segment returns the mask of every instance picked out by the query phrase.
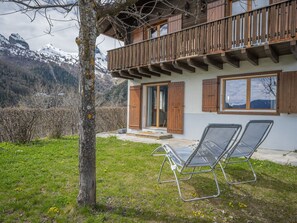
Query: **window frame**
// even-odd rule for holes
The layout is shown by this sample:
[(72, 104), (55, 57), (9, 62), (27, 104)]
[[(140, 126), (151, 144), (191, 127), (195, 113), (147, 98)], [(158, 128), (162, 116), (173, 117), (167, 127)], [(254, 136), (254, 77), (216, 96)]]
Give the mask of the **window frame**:
[[(252, 11), (263, 7), (267, 7), (267, 6), (271, 5), (271, 1), (268, 2), (270, 3), (266, 6), (264, 6), (256, 8), (253, 9), (253, 2), (249, 0), (247, 0), (247, 10), (244, 12), (239, 13), (239, 14)], [(241, 0), (229, 0), (229, 15), (231, 16), (238, 15), (236, 14), (232, 14), (233, 2), (237, 2)]]
[[(161, 37), (160, 34), (160, 29), (162, 25), (167, 24), (167, 32), (166, 36), (169, 32), (168, 33), (169, 29), (169, 25), (168, 20), (164, 20), (159, 22), (148, 26), (147, 29), (147, 36), (149, 40), (152, 39)], [(150, 33), (152, 28), (156, 28), (157, 32), (157, 37), (151, 37), (151, 33)]]
[[(220, 85), (219, 86), (219, 108), (218, 113), (225, 114), (242, 114), (265, 115), (279, 115), (279, 108), (280, 86), (280, 72), (282, 71), (271, 71), (269, 72), (253, 73), (234, 75), (222, 76), (218, 77)], [(275, 76), (277, 80), (276, 104), (276, 108), (274, 109), (251, 109), (250, 106), (251, 100), (250, 102), (251, 96), (251, 79), (254, 78), (268, 77), (272, 77)], [(226, 85), (226, 80), (241, 80), (239, 79), (243, 79), (247, 80), (246, 99), (246, 108), (227, 108), (225, 107)]]

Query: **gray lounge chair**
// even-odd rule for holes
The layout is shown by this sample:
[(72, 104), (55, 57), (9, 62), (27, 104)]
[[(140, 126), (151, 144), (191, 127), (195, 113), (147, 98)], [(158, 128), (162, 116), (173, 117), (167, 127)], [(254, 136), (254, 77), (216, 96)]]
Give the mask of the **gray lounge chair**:
[[(253, 120), (248, 122), (240, 138), (237, 143), (235, 143), (233, 147), (228, 151), (223, 159), (222, 158), (223, 162), (219, 164), (223, 172), (225, 178), (228, 184), (239, 184), (251, 182), (255, 182), (257, 179), (257, 177), (250, 160), (256, 149), (261, 145), (268, 135), (272, 127), (274, 122), (271, 120)], [(228, 179), (226, 172), (226, 167), (231, 164), (239, 163), (243, 163), (247, 162), (253, 174), (254, 178), (250, 180), (238, 181), (232, 181)], [(237, 159), (242, 158), (244, 159)]]
[[(160, 152), (164, 152), (161, 155), (165, 156), (163, 163), (162, 163), (158, 178), (158, 183), (176, 182), (180, 198), (184, 201), (192, 201), (204, 199), (217, 197), (220, 195), (220, 191), (216, 175), (214, 171), (217, 164), (221, 158), (231, 147), (234, 143), (241, 129), (241, 125), (233, 124), (210, 124), (205, 129), (199, 143), (195, 146), (188, 146), (180, 148), (174, 148), (167, 144), (165, 144), (155, 150), (152, 155), (160, 155)], [(192, 178), (193, 174), (205, 173), (212, 172), (217, 189), (217, 194), (208, 196), (199, 197), (185, 198), (182, 193), (179, 180), (188, 180)], [(162, 181), (161, 178), (162, 171), (166, 162), (168, 162), (174, 175), (175, 179)], [(185, 179), (179, 179), (180, 175), (188, 175), (189, 177)], [(198, 166), (199, 170), (195, 171)], [(204, 170), (200, 170), (202, 166)]]

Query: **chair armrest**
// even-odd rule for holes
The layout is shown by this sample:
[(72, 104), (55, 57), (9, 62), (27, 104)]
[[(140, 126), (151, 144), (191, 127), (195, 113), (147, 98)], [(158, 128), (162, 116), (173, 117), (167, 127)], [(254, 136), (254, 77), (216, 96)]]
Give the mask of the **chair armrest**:
[(165, 147), (165, 144), (163, 144), (163, 145), (156, 148), (151, 154), (153, 156), (165, 156), (166, 155), (166, 151), (164, 147)]

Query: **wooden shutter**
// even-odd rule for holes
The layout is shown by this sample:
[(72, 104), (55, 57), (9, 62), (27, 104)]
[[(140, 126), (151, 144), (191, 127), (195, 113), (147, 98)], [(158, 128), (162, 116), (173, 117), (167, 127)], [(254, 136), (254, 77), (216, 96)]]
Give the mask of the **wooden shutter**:
[(183, 82), (176, 82), (172, 83), (168, 83), (168, 103), (167, 132), (171, 133), (182, 134), (183, 134), (184, 116), (184, 89), (185, 83)]
[(144, 40), (143, 28), (138, 28), (132, 31), (132, 43), (135, 43), (140, 42)]
[(220, 0), (210, 3), (207, 4), (207, 22), (208, 22), (220, 19), (224, 17), (225, 17), (225, 9), (226, 3), (225, 5), (225, 0)]
[(281, 73), (280, 77), (279, 90), (279, 109), (280, 113), (297, 113), (297, 71), (292, 71), (294, 72), (285, 72)]
[(216, 77), (215, 79), (211, 79), (203, 80), (203, 84), (202, 85), (203, 89), (202, 96), (202, 111), (207, 112), (217, 112), (218, 110), (218, 82)]
[(130, 94), (129, 113), (129, 128), (134, 129), (141, 129), (141, 88), (142, 90), (141, 86), (131, 86), (130, 89)]
[(179, 31), (182, 29), (182, 14), (178, 14), (180, 15), (171, 16), (173, 17), (168, 18), (168, 33), (171, 33)]

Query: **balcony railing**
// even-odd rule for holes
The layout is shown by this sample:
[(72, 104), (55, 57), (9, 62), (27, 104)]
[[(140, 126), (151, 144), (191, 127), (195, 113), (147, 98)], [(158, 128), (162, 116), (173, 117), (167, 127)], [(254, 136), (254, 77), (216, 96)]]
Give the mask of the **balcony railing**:
[(242, 48), (247, 48), (261, 45), (287, 41), (296, 40), (297, 22), (296, 10), (297, 0), (290, 0), (241, 14), (231, 16), (215, 21), (202, 24), (173, 33), (157, 38), (148, 40), (112, 50), (108, 52), (108, 70), (113, 71), (127, 70), (130, 68), (134, 68), (174, 61), (183, 58), (189, 58), (212, 54), (221, 53)]

